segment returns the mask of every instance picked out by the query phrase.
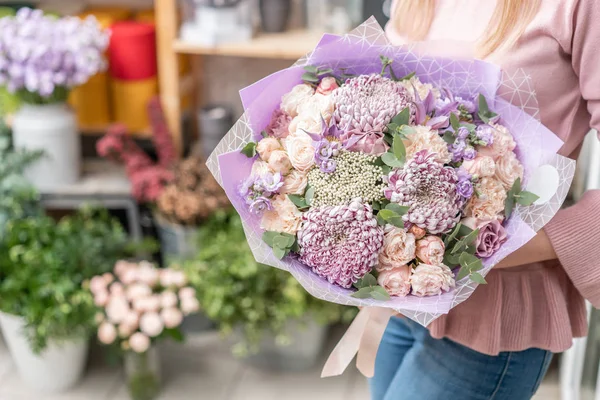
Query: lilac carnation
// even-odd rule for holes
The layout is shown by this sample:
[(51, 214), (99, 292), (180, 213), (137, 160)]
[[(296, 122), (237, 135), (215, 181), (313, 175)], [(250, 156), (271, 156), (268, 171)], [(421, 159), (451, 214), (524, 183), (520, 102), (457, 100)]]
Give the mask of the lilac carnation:
[(462, 141), (466, 140), (470, 133), (469, 131), (466, 127), (462, 126), (461, 126), (456, 133), (456, 136), (458, 140), (462, 140)]
[(455, 169), (444, 165), (435, 160), (435, 155), (424, 150), (417, 153), (414, 158), (405, 164), (403, 168), (392, 171), (388, 176), (384, 177), (384, 183), (388, 185), (384, 189), (384, 195), (391, 202), (410, 207), (409, 211), (403, 216), (403, 220), (426, 230), (432, 234), (445, 233), (454, 227), (459, 220), (462, 199), (457, 190), (458, 177)]
[(483, 146), (488, 146), (493, 144), (493, 140), (494, 136), (493, 132), (494, 128), (487, 124), (483, 124), (485, 125), (479, 125), (476, 129), (475, 133), (477, 138), (481, 141)]
[(384, 235), (383, 230), (377, 223), (370, 206), (362, 203), (359, 199), (354, 199), (349, 206), (325, 206), (312, 208), (303, 215), (303, 225), (298, 234), (298, 241), (300, 248), (300, 261), (308, 266), (318, 275), (325, 278), (330, 282), (345, 288), (349, 288), (373, 268), (377, 262), (379, 252), (383, 245)]
[(249, 206), (250, 211), (255, 214), (260, 214), (264, 212), (264, 211), (271, 210), (272, 208), (272, 204), (270, 200), (264, 197), (259, 197), (253, 200), (252, 200)]
[(270, 210), (272, 206), (270, 199), (277, 194), (284, 183), (283, 178), (280, 173), (269, 173), (257, 176), (253, 175), (246, 179), (239, 187), (238, 193), (244, 200), (252, 213), (259, 214), (267, 210)]
[(463, 152), (463, 159), (466, 160), (471, 160), (475, 159), (477, 155), (477, 151), (471, 146), (467, 146)]
[(457, 193), (465, 200), (470, 199), (474, 191), (472, 181), (472, 176), (463, 168), (459, 168), (457, 171), (458, 182), (457, 185)]

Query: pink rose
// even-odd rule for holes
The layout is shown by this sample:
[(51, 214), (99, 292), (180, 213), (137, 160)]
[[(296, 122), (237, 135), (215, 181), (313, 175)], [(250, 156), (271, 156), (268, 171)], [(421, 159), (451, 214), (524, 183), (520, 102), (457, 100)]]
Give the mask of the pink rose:
[(422, 239), (426, 234), (426, 230), (423, 228), (421, 228), (413, 224), (408, 231), (408, 232), (413, 234), (417, 240)]
[(96, 276), (91, 279), (90, 284), (90, 291), (95, 295), (102, 292), (106, 292), (107, 284), (105, 280), (102, 276)]
[(438, 295), (444, 291), (448, 291), (455, 286), (455, 281), (451, 269), (445, 265), (436, 266), (420, 263), (414, 270), (410, 279), (412, 287), (412, 293), (418, 297)]
[(141, 283), (134, 283), (127, 288), (126, 292), (126, 296), (129, 301), (131, 301), (142, 298), (150, 296), (152, 293), (152, 289), (148, 285)]
[(154, 337), (158, 336), (162, 333), (164, 329), (164, 325), (158, 313), (154, 312), (147, 312), (141, 316), (140, 321), (140, 328), (141, 332), (142, 332), (150, 337)]
[(379, 273), (377, 281), (380, 286), (383, 287), (390, 296), (399, 296), (404, 297), (408, 295), (411, 287), (410, 282), (410, 277), (413, 269), (407, 265), (396, 267), (388, 270), (384, 270)]
[(160, 295), (161, 297), (161, 307), (164, 308), (169, 308), (177, 306), (178, 300), (177, 296), (174, 292), (170, 291), (165, 291)]
[(282, 175), (286, 175), (291, 171), (292, 167), (289, 157), (285, 151), (281, 150), (276, 150), (271, 153), (268, 163), (269, 168), (273, 171), (281, 173)]
[(129, 340), (129, 347), (135, 352), (140, 353), (144, 353), (149, 349), (150, 345), (150, 341), (149, 337), (139, 332), (135, 332)]
[(316, 90), (316, 93), (323, 95), (328, 95), (340, 86), (337, 84), (337, 80), (333, 77), (326, 77), (321, 80)]
[(523, 167), (513, 152), (508, 152), (503, 156), (496, 161), (495, 178), (500, 181), (506, 190), (510, 190), (513, 184), (517, 178), (523, 179)]
[(169, 308), (162, 310), (161, 315), (162, 320), (165, 326), (170, 329), (178, 327), (182, 323), (183, 319), (183, 314), (176, 308)]
[(171, 281), (174, 286), (178, 288), (184, 287), (187, 283), (188, 282), (187, 277), (184, 272), (179, 270), (174, 270), (171, 276)]
[(251, 173), (252, 176), (257, 176), (264, 175), (274, 171), (271, 171), (267, 163), (259, 159), (256, 159), (253, 164), (252, 166)]
[(496, 219), (503, 211), (507, 193), (503, 185), (497, 180), (492, 177), (488, 177), (479, 180), (474, 187), (476, 195), (472, 196), (466, 206), (466, 216), (478, 219)]
[(109, 320), (113, 323), (117, 324), (123, 321), (125, 317), (130, 310), (128, 302), (124, 296), (119, 296), (113, 295), (109, 300), (106, 309), (106, 313)]
[(489, 146), (480, 146), (476, 149), (480, 155), (489, 156), (495, 160), (514, 150), (516, 146), (514, 139), (506, 127), (498, 124), (490, 123), (493, 128), (493, 143)]
[(423, 263), (433, 265), (441, 265), (443, 261), (445, 248), (444, 243), (439, 237), (435, 236), (427, 236), (422, 239), (416, 242), (416, 255)]
[(302, 214), (287, 195), (278, 195), (272, 202), (272, 210), (264, 211), (261, 221), (261, 229), (266, 231), (283, 232), (295, 235), (300, 230), (302, 222)]
[(114, 296), (122, 296), (125, 292), (124, 285), (119, 282), (115, 282), (110, 285), (110, 294)]
[(292, 170), (288, 175), (284, 177), (284, 184), (280, 190), (280, 194), (293, 194), (300, 195), (304, 194), (306, 187), (308, 183), (308, 179), (307, 174), (296, 170)]
[(471, 160), (465, 160), (462, 165), (463, 168), (472, 175), (480, 178), (493, 176), (496, 170), (496, 163), (492, 157), (479, 155), (475, 159)]
[(160, 304), (161, 300), (159, 295), (152, 295), (154, 296), (142, 297), (134, 300), (133, 304), (136, 311), (141, 312), (156, 312), (160, 308)]
[(280, 142), (274, 138), (268, 137), (260, 140), (256, 147), (256, 151), (261, 159), (266, 162), (268, 162), (272, 153), (276, 150), (282, 150), (282, 146)]
[(109, 295), (107, 291), (102, 291), (94, 295), (94, 304), (99, 307), (103, 307), (107, 304), (109, 297)]
[(184, 314), (185, 315), (189, 315), (196, 312), (200, 310), (200, 305), (197, 299), (195, 297), (193, 298), (186, 298), (182, 299), (181, 304), (181, 309)]
[(287, 137), (289, 133), (289, 126), (292, 119), (291, 116), (279, 109), (276, 109), (273, 113), (269, 124), (265, 129), (268, 135), (274, 137), (278, 139), (282, 139)]
[(476, 254), (478, 257), (485, 258), (489, 257), (496, 253), (499, 249), (507, 240), (507, 234), (505, 229), (499, 220), (495, 219), (490, 221), (480, 223), (478, 227), (479, 229), (479, 233), (476, 242)]
[(138, 280), (143, 283), (151, 287), (155, 286), (158, 282), (159, 278), (159, 272), (157, 268), (151, 263), (146, 261), (142, 261), (139, 265), (138, 274)]
[(160, 274), (160, 280), (161, 286), (166, 287), (184, 287), (187, 283), (187, 278), (184, 272), (167, 268), (162, 270)]
[(113, 274), (109, 272), (102, 274), (102, 277), (107, 285), (108, 285), (114, 281), (114, 279), (115, 279)]
[(121, 323), (118, 327), (118, 331), (119, 337), (123, 338), (124, 339), (130, 337), (135, 330), (137, 328), (132, 327), (132, 326), (125, 323)]
[(410, 127), (414, 130), (414, 133), (408, 135), (408, 137), (402, 141), (406, 148), (406, 160), (414, 158), (415, 154), (423, 150), (427, 150), (431, 153), (436, 153), (435, 160), (442, 163), (447, 163), (451, 161), (451, 156), (448, 150), (448, 145), (439, 134), (437, 130), (433, 130), (427, 126), (419, 126)]
[(118, 278), (121, 279), (127, 270), (136, 268), (136, 264), (123, 260), (120, 260), (115, 264), (114, 271)]
[(298, 108), (301, 103), (308, 101), (314, 93), (313, 87), (307, 84), (300, 84), (295, 86), (291, 91), (283, 96), (280, 107), (281, 110), (291, 116), (292, 118), (298, 115)]
[(189, 299), (196, 298), (196, 291), (194, 288), (190, 287), (186, 287), (179, 290), (179, 298), (182, 299)]
[(315, 151), (313, 144), (313, 140), (306, 133), (299, 133), (288, 136), (285, 141), (286, 149), (292, 165), (297, 171), (306, 172), (314, 165)]
[(123, 272), (122, 276), (120, 276), (120, 279), (123, 284), (128, 285), (132, 284), (138, 280), (138, 268), (136, 267), (131, 267)]
[(123, 320), (122, 324), (124, 324), (128, 326), (133, 330), (137, 329), (139, 325), (139, 321), (140, 317), (138, 313), (134, 311), (129, 311)]
[(401, 228), (387, 226), (385, 230), (384, 243), (379, 255), (379, 262), (378, 271), (389, 270), (407, 264), (415, 258), (415, 254), (416, 248), (414, 235)]
[(104, 322), (99, 326), (98, 333), (98, 338), (100, 342), (107, 345), (112, 344), (116, 340), (117, 336), (117, 331), (114, 325), (106, 322)]

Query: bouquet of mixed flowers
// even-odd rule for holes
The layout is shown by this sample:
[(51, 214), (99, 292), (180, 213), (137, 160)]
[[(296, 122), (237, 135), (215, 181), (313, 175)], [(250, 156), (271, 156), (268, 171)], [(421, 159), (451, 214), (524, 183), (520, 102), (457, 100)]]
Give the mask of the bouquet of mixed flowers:
[(371, 20), (345, 36), (325, 35), (314, 51), (290, 68), (274, 74), (241, 91), (246, 112), (210, 158), (209, 165), (244, 221), (247, 237), (258, 261), (290, 271), (308, 291), (319, 298), (343, 304), (380, 307), (397, 311), (425, 325), (466, 299), (495, 264), (527, 242), (556, 213), (565, 198), (574, 172), (574, 162), (556, 154), (562, 142), (536, 119), (535, 97), (523, 72), (505, 79), (495, 65), (471, 59), (453, 59), (426, 55), (415, 46), (392, 47), (375, 21)]

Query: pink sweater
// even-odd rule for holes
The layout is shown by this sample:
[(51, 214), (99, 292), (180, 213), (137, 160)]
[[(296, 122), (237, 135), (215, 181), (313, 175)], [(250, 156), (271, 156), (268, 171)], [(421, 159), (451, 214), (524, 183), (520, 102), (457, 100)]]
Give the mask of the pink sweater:
[[(559, 352), (571, 347), (573, 337), (584, 336), (588, 333), (584, 297), (596, 307), (600, 306), (600, 190), (589, 190), (576, 205), (560, 211), (544, 229), (550, 238), (559, 260), (500, 270), (492, 270), (487, 277), (489, 284), (480, 286), (471, 297), (429, 326), (432, 336), (437, 338), (446, 337), (480, 352), (495, 355), (502, 351), (518, 351), (533, 347)], [(504, 54), (494, 55), (488, 60), (497, 63), (508, 73), (517, 68), (523, 68), (533, 78), (542, 122), (566, 142), (559, 153), (573, 158), (577, 157), (584, 137), (591, 126), (600, 130), (600, 0), (572, 0), (544, 1), (540, 10), (515, 48)], [(495, 2), (490, 0), (441, 0), (427, 40), (476, 40), (484, 30), (493, 12)], [(399, 44), (404, 42), (389, 23), (386, 30), (392, 43)]]

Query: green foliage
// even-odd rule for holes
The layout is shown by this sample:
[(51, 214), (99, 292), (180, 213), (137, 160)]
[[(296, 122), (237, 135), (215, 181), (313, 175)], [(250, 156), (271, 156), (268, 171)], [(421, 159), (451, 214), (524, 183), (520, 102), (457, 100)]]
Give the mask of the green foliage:
[(255, 142), (249, 142), (244, 146), (240, 152), (245, 155), (249, 158), (251, 158), (255, 157), (257, 153), (256, 149), (257, 143)]
[(0, 311), (24, 317), (28, 327), (27, 331), (33, 351), (39, 352), (45, 348), (49, 339), (59, 340), (92, 333), (95, 328), (94, 316), (96, 311), (91, 293), (82, 286), (95, 275), (110, 271), (117, 260), (127, 256), (128, 238), (118, 221), (110, 217), (106, 210), (85, 209), (72, 216), (65, 217), (58, 222), (48, 217), (38, 216), (9, 221), (7, 225), (4, 239), (0, 244)]
[(352, 298), (353, 297), (361, 299), (372, 298), (376, 300), (385, 301), (390, 300), (390, 296), (385, 290), (385, 289), (377, 284), (377, 278), (373, 275), (369, 273), (364, 276), (358, 281), (354, 285), (358, 290), (352, 294)]
[(236, 352), (241, 355), (257, 351), (263, 332), (269, 332), (277, 336), (279, 343), (287, 340), (286, 322), (303, 318), (309, 316), (324, 324), (350, 320), (356, 313), (356, 309), (342, 306), (318, 300), (305, 291), (292, 275), (287, 272), (256, 262), (247, 244), (239, 216), (231, 212), (219, 211), (199, 230), (199, 252), (195, 258), (183, 264), (191, 284), (196, 287), (201, 305), (207, 316), (218, 324), (223, 333), (228, 334), (238, 328), (243, 334), (243, 340), (235, 345)]
[(333, 73), (333, 69), (326, 67), (319, 67), (312, 65), (307, 65), (303, 68), (306, 72), (302, 75), (302, 79), (304, 83), (309, 84), (314, 86), (319, 84), (322, 78), (330, 75)]
[(508, 218), (511, 216), (513, 210), (516, 202), (517, 203), (524, 206), (529, 206), (533, 204), (540, 197), (535, 194), (521, 189), (521, 179), (517, 178), (513, 184), (507, 195), (505, 202), (505, 217)]
[(22, 218), (29, 215), (38, 215), (42, 212), (38, 206), (39, 196), (37, 192), (27, 181), (22, 175), (23, 169), (42, 156), (42, 152), (34, 152), (21, 150), (15, 151), (12, 146), (11, 131), (0, 119), (0, 240), (2, 239), (4, 228), (8, 221), (15, 219)]
[(482, 94), (479, 94), (478, 101), (478, 115), (481, 120), (485, 123), (489, 123), (490, 119), (491, 119), (497, 116), (498, 115), (490, 110), (486, 99)]

